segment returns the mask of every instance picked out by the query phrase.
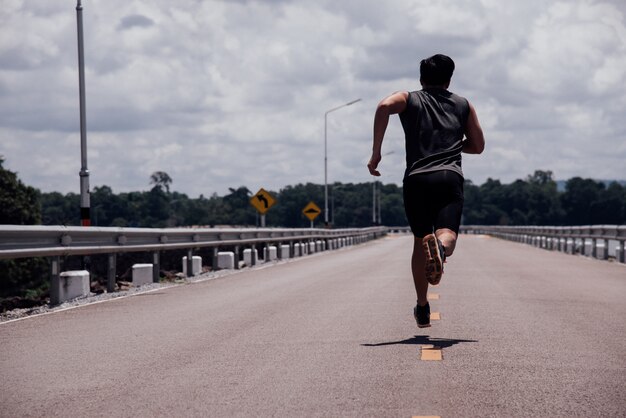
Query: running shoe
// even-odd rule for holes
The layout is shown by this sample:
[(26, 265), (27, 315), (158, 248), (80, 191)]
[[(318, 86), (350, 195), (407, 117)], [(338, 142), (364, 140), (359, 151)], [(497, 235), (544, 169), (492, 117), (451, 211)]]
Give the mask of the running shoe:
[(414, 317), (419, 328), (431, 327), (430, 320), (430, 307), (428, 301), (425, 306), (419, 306), (419, 304), (415, 306), (414, 311)]
[(445, 261), (445, 250), (440, 240), (433, 234), (428, 234), (423, 239), (423, 247), (426, 258), (425, 271), (427, 281), (433, 285), (438, 285), (443, 274), (443, 265)]

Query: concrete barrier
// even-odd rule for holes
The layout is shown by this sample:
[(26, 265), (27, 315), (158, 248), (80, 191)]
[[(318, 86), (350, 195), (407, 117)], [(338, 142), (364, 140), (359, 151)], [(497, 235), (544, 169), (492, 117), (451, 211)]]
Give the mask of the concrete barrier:
[(277, 259), (277, 247), (275, 246), (271, 246), (267, 247), (267, 260), (265, 261), (273, 261)]
[(302, 252), (301, 245), (300, 243), (295, 243), (294, 246), (294, 252), (293, 256), (296, 257), (302, 256)]
[[(244, 249), (243, 256), (243, 260), (246, 266), (251, 266), (252, 264), (252, 249)], [(258, 250), (254, 250), (255, 255), (255, 259), (256, 259), (258, 263)]]
[(218, 252), (217, 259), (217, 267), (220, 269), (234, 269), (235, 267), (235, 256), (234, 252)]
[(90, 275), (88, 271), (84, 270), (79, 270), (75, 271), (69, 271), (60, 273), (58, 283), (52, 283), (54, 288), (51, 291), (51, 295), (55, 295), (54, 300), (52, 303), (61, 303), (68, 300), (88, 296), (90, 292)]
[(308, 246), (309, 253), (315, 253), (316, 251), (316, 246), (315, 242), (309, 242), (309, 248)]
[(280, 259), (289, 259), (290, 257), (290, 245), (281, 245), (280, 248), (280, 256), (279, 254)]
[(132, 267), (132, 282), (134, 286), (139, 286), (153, 282), (153, 264), (144, 263), (146, 264), (134, 264)]
[[(201, 273), (202, 269), (202, 257), (198, 256), (193, 256), (192, 259), (192, 275), (197, 275)], [(187, 275), (187, 256), (184, 256), (182, 260), (183, 269), (182, 270), (184, 275)]]

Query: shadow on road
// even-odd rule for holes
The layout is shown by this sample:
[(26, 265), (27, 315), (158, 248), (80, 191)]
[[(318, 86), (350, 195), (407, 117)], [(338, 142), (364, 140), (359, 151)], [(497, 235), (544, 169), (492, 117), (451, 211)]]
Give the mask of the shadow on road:
[(392, 341), (376, 343), (365, 343), (360, 345), (368, 347), (373, 347), (404, 344), (405, 345), (433, 345), (439, 348), (446, 348), (460, 343), (464, 343), (479, 342), (476, 340), (450, 339), (442, 338), (432, 338), (428, 336), (419, 336), (417, 335), (411, 338), (397, 341)]

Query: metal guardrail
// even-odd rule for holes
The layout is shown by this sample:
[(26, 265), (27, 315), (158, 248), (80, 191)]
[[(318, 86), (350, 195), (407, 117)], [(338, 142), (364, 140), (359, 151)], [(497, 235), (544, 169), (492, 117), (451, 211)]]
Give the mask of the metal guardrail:
[[(596, 258), (609, 259), (609, 241), (617, 241), (615, 256), (616, 260), (622, 263), (626, 262), (625, 246), (626, 242), (626, 225), (558, 226), (491, 226), (470, 225), (461, 227), (461, 232), (472, 234), (485, 234), (504, 239), (528, 244), (547, 249), (560, 251), (572, 254), (580, 253)], [(587, 246), (591, 247), (588, 255), (586, 251)], [(602, 247), (602, 255), (599, 254), (599, 247)]]
[(317, 241), (323, 241), (322, 249), (335, 249), (347, 244), (356, 244), (380, 237), (387, 233), (387, 227), (379, 227), (344, 229), (282, 229), (264, 228), (260, 229), (232, 228), (175, 228), (159, 229), (137, 228), (42, 226), (0, 225), (0, 259), (9, 259), (35, 257), (51, 257), (51, 304), (61, 303), (60, 289), (61, 257), (81, 255), (108, 254), (108, 266), (107, 291), (114, 292), (116, 279), (116, 257), (117, 253), (140, 252), (153, 252), (152, 270), (154, 283), (159, 281), (160, 265), (160, 253), (169, 250), (187, 250), (187, 276), (193, 275), (193, 251), (205, 247), (213, 247), (212, 267), (217, 268), (218, 248), (235, 248), (235, 268), (239, 268), (239, 250), (246, 246), (251, 246), (252, 252), (251, 265), (257, 264), (255, 246), (260, 245), (265, 247), (265, 259), (269, 254), (270, 244), (289, 244), (289, 256), (294, 256), (297, 245)]
[(326, 240), (351, 237), (367, 239), (379, 237), (387, 232), (387, 228), (381, 227), (346, 229), (275, 229), (269, 228), (257, 229), (169, 228), (163, 229), (100, 227), (30, 226), (0, 225), (0, 259), (32, 257), (60, 256), (147, 251), (160, 251), (206, 247), (222, 247), (282, 242), (286, 243), (315, 240)]

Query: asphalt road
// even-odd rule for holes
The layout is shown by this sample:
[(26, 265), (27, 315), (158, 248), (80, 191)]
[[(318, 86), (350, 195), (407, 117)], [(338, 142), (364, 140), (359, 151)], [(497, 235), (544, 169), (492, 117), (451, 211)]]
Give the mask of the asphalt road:
[[(430, 304), (442, 317), (430, 328), (418, 330), (411, 314), (415, 299), (409, 271), (412, 237), (394, 236), (359, 246), (312, 256), (269, 267), (245, 271), (219, 279), (191, 284), (8, 323), (0, 324), (0, 415), (4, 417), (41, 416), (150, 416), (405, 417), (432, 415), (447, 417), (517, 417), (626, 416), (626, 266), (558, 253), (482, 236), (462, 236), (456, 253), (446, 265), (442, 283), (431, 290), (441, 297)], [(421, 348), (426, 344), (442, 349), (442, 361), (421, 361)]]

